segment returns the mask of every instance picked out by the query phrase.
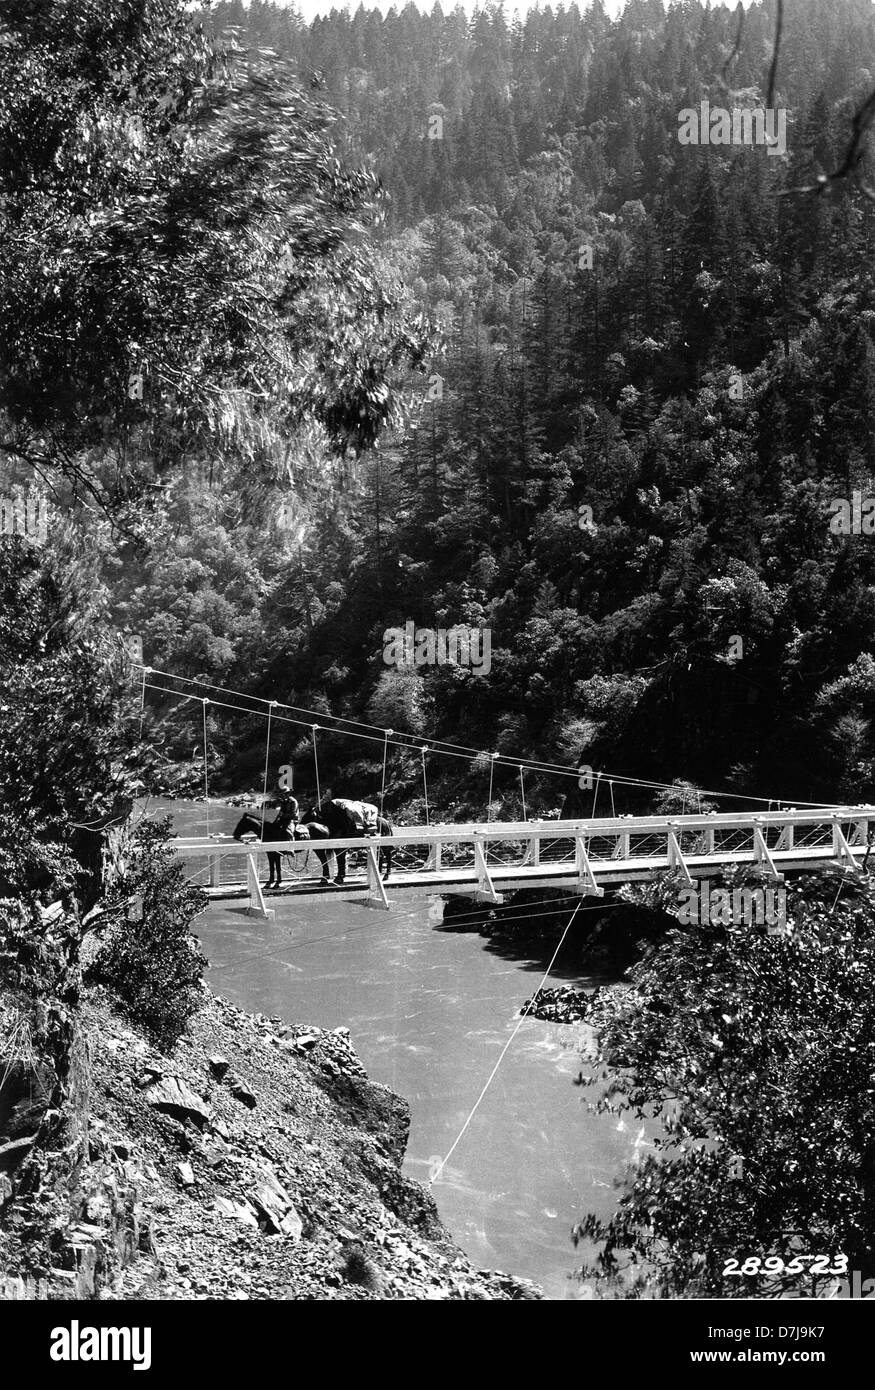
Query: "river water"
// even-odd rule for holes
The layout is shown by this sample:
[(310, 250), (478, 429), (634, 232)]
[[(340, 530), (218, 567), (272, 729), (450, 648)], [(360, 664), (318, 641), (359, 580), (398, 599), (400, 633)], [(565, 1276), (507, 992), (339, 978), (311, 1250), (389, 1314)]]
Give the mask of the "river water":
[[(401, 898), (386, 912), (335, 899), (303, 903), (271, 897), (277, 918), (270, 922), (248, 917), (243, 900), (215, 903), (194, 925), (211, 965), (207, 978), (212, 989), (245, 1009), (324, 1027), (346, 1026), (370, 1076), (406, 1097), (413, 1114), (405, 1169), (423, 1183), (455, 1140), (517, 1022), (519, 1006), (536, 988), (552, 953), (511, 957), (477, 935), (442, 928), (428, 899)], [(593, 1093), (574, 1084), (589, 1034), (585, 1024), (559, 1025), (526, 1018), (462, 1139), (431, 1190), (447, 1228), (477, 1267), (500, 1269), (535, 1280), (552, 1300), (581, 1297), (580, 1283), (569, 1277), (580, 1259), (569, 1238), (572, 1225), (589, 1209), (606, 1216), (617, 1201), (613, 1181), (635, 1156), (635, 1127), (587, 1110)], [(170, 802), (178, 828), (192, 833), (198, 813)], [(230, 829), (238, 813), (211, 806), (212, 829)], [(561, 955), (550, 982), (590, 985), (592, 980), (563, 971)]]

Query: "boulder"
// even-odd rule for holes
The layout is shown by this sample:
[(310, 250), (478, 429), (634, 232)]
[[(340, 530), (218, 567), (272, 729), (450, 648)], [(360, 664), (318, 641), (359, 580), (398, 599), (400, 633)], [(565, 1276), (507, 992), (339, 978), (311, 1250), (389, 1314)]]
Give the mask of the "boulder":
[(199, 1129), (211, 1121), (211, 1110), (205, 1102), (183, 1082), (173, 1077), (166, 1077), (149, 1086), (146, 1097), (151, 1106), (183, 1122), (189, 1118)]
[(237, 1203), (227, 1198), (217, 1196), (212, 1205), (212, 1209), (220, 1215), (230, 1219), (235, 1219), (253, 1227), (258, 1228), (258, 1222), (254, 1209), (247, 1203)]
[(143, 1089), (152, 1085), (163, 1077), (164, 1074), (160, 1067), (146, 1063), (140, 1075), (135, 1078), (135, 1083), (139, 1088)]
[(285, 1235), (289, 1236), (296, 1242), (301, 1240), (303, 1232), (303, 1223), (296, 1209), (292, 1206), (282, 1219), (280, 1224), (281, 1232)]
[(239, 1101), (250, 1109), (256, 1108), (257, 1100), (255, 1095), (248, 1086), (236, 1077), (230, 1084), (231, 1094)]
[(303, 1224), (289, 1196), (271, 1170), (260, 1170), (258, 1184), (248, 1192), (248, 1199), (258, 1212), (264, 1227), (270, 1234), (283, 1234), (291, 1237), (296, 1241), (300, 1240), (303, 1232)]
[(188, 1187), (194, 1185), (195, 1179), (194, 1173), (191, 1165), (186, 1162), (179, 1162), (176, 1166), (176, 1171), (180, 1181), (183, 1186)]

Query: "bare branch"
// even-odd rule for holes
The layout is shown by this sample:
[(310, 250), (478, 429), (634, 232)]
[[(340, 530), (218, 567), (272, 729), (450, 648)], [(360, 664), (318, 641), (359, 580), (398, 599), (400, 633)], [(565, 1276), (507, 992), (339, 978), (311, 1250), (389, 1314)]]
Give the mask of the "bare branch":
[(871, 201), (875, 201), (875, 192), (862, 178), (860, 167), (868, 151), (868, 146), (864, 139), (875, 117), (875, 89), (873, 89), (855, 112), (851, 127), (851, 138), (847, 146), (840, 166), (831, 173), (818, 175), (816, 183), (780, 191), (779, 196), (815, 193), (821, 195), (830, 190), (833, 183), (848, 179)]
[(771, 109), (773, 104), (774, 92), (781, 46), (783, 23), (783, 0), (777, 0), (776, 26), (772, 57), (769, 74), (766, 103), (766, 109)]

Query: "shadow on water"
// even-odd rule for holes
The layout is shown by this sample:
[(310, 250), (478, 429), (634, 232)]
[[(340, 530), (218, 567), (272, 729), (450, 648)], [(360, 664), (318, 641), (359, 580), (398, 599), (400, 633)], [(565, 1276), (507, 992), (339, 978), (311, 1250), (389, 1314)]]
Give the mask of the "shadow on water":
[[(592, 904), (557, 893), (555, 899), (527, 902), (522, 894), (496, 908), (464, 899), (447, 900), (440, 931), (478, 935), (483, 941), (485, 950), (515, 964), (523, 971), (542, 973), (550, 966), (551, 979), (577, 983), (582, 979), (592, 987), (617, 982), (640, 955), (642, 941), (653, 940), (662, 930), (653, 914), (608, 893), (605, 901)], [(561, 941), (561, 947), (554, 963), (549, 965)], [(567, 938), (562, 940), (564, 931), (570, 926)]]
[[(480, 948), (488, 954), (515, 965), (522, 971), (538, 976), (543, 975), (550, 963), (561, 933), (549, 937), (532, 933), (516, 938), (508, 934), (495, 937), (479, 937)], [(616, 968), (598, 965), (587, 960), (585, 948), (570, 940), (565, 943), (550, 970), (550, 982), (554, 984), (559, 981), (587, 988), (609, 983), (616, 983), (618, 975)], [(464, 934), (451, 925), (441, 925), (434, 928), (439, 932), (480, 936), (466, 928)]]

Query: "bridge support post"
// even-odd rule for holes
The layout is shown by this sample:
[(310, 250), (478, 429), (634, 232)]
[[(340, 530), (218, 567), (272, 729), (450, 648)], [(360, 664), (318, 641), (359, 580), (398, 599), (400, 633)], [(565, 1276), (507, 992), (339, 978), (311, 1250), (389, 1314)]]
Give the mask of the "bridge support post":
[(852, 848), (842, 830), (838, 818), (833, 821), (833, 854), (839, 866), (847, 870), (859, 872), (859, 868)]
[(584, 896), (596, 896), (600, 897), (604, 895), (604, 889), (597, 884), (586, 848), (586, 841), (584, 835), (577, 835), (575, 839), (575, 864), (578, 877), (578, 881), (574, 890)]
[(777, 869), (767, 844), (761, 825), (755, 821), (753, 829), (754, 837), (754, 858), (756, 863), (767, 872), (768, 876), (780, 883), (784, 883), (784, 876)]
[(390, 906), (380, 874), (378, 850), (373, 846), (367, 846), (367, 871), (369, 892), (364, 906), (389, 910)]
[(249, 915), (259, 916), (266, 920), (273, 920), (276, 915), (275, 911), (266, 907), (258, 874), (257, 859), (257, 854), (248, 854), (247, 859), (247, 878), (249, 893), (249, 904), (247, 911)]
[(676, 823), (670, 823), (667, 830), (667, 854), (669, 868), (678, 870), (689, 887), (694, 883), (682, 854), (680, 842), (676, 830)]
[(478, 878), (479, 889), (474, 893), (475, 900), (502, 903), (504, 900), (503, 896), (496, 891), (487, 866), (482, 839), (475, 838), (473, 842), (474, 846), (475, 862)]

